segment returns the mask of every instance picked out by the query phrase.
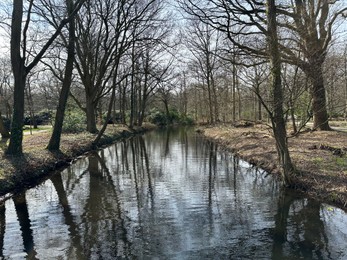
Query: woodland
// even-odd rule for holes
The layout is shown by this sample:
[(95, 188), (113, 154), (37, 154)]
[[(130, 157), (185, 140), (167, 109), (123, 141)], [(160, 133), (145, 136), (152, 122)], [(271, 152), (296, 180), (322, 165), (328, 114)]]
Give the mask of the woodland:
[[(149, 122), (159, 125), (182, 124), (228, 125), (232, 126), (260, 124), (268, 126), (274, 139), (282, 179), (285, 185), (292, 186), (299, 175), (288, 145), (288, 139), (308, 131), (317, 136), (323, 131), (337, 131), (332, 126), (338, 122), (342, 132), (347, 124), (347, 57), (346, 30), (347, 2), (322, 0), (268, 0), (264, 1), (252, 0), (90, 0), (5, 0), (0, 3), (1, 40), (0, 45), (0, 135), (5, 140), (3, 157), (23, 157), (23, 133), (46, 127), (50, 136), (44, 149), (51, 152), (61, 150), (61, 136), (66, 133), (78, 134), (82, 132), (93, 134), (93, 146), (97, 146), (108, 127), (113, 124), (124, 124), (131, 129)], [(346, 147), (340, 147), (341, 159), (346, 160)], [(337, 139), (347, 137), (340, 134)]]

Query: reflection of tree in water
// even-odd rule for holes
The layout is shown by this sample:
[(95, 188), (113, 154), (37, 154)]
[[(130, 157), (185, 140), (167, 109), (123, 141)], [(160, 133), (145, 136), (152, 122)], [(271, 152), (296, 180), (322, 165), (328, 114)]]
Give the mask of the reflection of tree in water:
[(296, 248), (297, 254), (299, 254), (306, 258), (326, 259), (330, 254), (325, 247), (325, 245), (328, 241), (325, 233), (324, 224), (320, 217), (321, 204), (319, 202), (312, 200), (308, 200), (306, 205), (301, 205), (304, 207), (293, 216), (293, 220), (296, 225), (295, 226), (294, 237), (297, 242)]
[(24, 250), (27, 254), (27, 258), (30, 259), (36, 259), (37, 252), (36, 252), (34, 247), (33, 232), (31, 228), (31, 222), (29, 216), (28, 208), (25, 195), (25, 192), (23, 192), (13, 197), (13, 200), (15, 207), (22, 234), (22, 237), (24, 246)]
[(288, 194), (286, 190), (282, 190), (279, 198), (277, 214), (275, 216), (275, 227), (273, 231), (273, 238), (272, 259), (292, 259), (299, 256), (304, 259), (333, 259), (326, 246), (328, 243), (328, 239), (325, 232), (324, 223), (320, 217), (321, 205), (319, 202), (312, 200), (307, 200), (300, 199), (292, 194)]
[(67, 250), (66, 255), (70, 258), (82, 259), (84, 258), (83, 254), (84, 250), (82, 244), (79, 226), (75, 222), (68, 200), (66, 192), (63, 183), (61, 174), (55, 174), (50, 179), (53, 184), (58, 196), (59, 202), (62, 207), (65, 224), (69, 227), (68, 228), (72, 242), (69, 249)]
[(84, 212), (82, 215), (81, 235), (85, 254), (89, 259), (94, 257), (101, 256), (108, 258), (121, 256), (129, 254), (130, 243), (127, 237), (127, 232), (118, 195), (118, 190), (115, 186), (110, 172), (107, 167), (102, 157), (97, 153), (95, 153), (88, 157), (89, 162), (88, 169), (90, 180), (89, 195), (84, 207)]

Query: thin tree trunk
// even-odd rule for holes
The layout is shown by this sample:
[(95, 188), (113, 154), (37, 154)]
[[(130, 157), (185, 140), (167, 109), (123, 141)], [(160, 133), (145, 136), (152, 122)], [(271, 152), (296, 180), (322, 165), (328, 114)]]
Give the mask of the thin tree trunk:
[[(236, 66), (237, 65), (233, 64), (232, 75), (232, 118), (234, 124), (236, 121)], [(234, 60), (235, 62), (235, 58), (234, 56)]]
[[(108, 122), (111, 118), (112, 109), (114, 100), (115, 98), (116, 86), (113, 86), (112, 91), (111, 98), (108, 107), (107, 115), (106, 116), (106, 120), (104, 122), (102, 127), (98, 133), (98, 134), (94, 141), (93, 142), (93, 146), (96, 146), (100, 141), (100, 140), (106, 129), (108, 124)], [(114, 84), (116, 83), (114, 79)], [(115, 77), (116, 79), (116, 76)]]
[[(51, 151), (60, 149), (61, 136), (66, 106), (69, 94), (72, 81), (72, 75), (74, 62), (75, 38), (75, 19), (72, 19), (69, 24), (69, 36), (68, 51), (68, 55), (66, 63), (65, 72), (63, 83), (59, 98), (59, 103), (57, 108), (53, 130), (47, 149)], [(67, 0), (67, 5), (69, 13), (72, 13), (73, 5), (73, 0)]]
[(267, 9), (268, 29), (269, 57), (270, 61), (272, 94), (273, 102), (273, 110), (272, 123), (275, 140), (280, 162), (282, 166), (282, 174), (283, 180), (286, 185), (290, 185), (291, 181), (291, 177), (294, 172), (294, 167), (291, 161), (290, 155), (289, 153), (286, 135), (286, 127), (283, 115), (283, 94), (281, 78), (281, 59), (278, 44), (277, 28), (276, 19), (276, 7), (275, 0), (267, 0)]

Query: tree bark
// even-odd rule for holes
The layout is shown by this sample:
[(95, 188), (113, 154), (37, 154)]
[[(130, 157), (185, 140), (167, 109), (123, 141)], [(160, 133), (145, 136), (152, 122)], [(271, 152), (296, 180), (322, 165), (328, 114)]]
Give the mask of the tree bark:
[(22, 30), (23, 10), (23, 0), (13, 0), (13, 9), (11, 31), (11, 59), (12, 67), (14, 78), (14, 100), (12, 120), (11, 129), (11, 135), (9, 145), (7, 150), (7, 154), (16, 155), (22, 155), (22, 144), (23, 132), (22, 132), (24, 116), (24, 101), (25, 97), (24, 92), (27, 73), (24, 63), (24, 58), (20, 57), (21, 47), (21, 34)]
[(97, 133), (98, 131), (96, 126), (96, 122), (95, 109), (94, 102), (88, 98), (86, 102), (86, 108), (87, 126), (87, 131), (91, 133)]
[(289, 153), (286, 135), (286, 127), (283, 115), (283, 94), (281, 78), (281, 59), (279, 49), (277, 32), (276, 15), (276, 7), (275, 0), (267, 0), (267, 9), (268, 31), (268, 36), (267, 34), (269, 49), (269, 53), (271, 77), (271, 81), (273, 104), (273, 114), (271, 118), (274, 136), (276, 141), (276, 146), (279, 157), (280, 162), (282, 166), (282, 177), (285, 185), (290, 185), (291, 181), (291, 176), (294, 172), (294, 167), (291, 161), (290, 155)]
[(315, 66), (311, 67), (308, 71), (308, 75), (310, 79), (312, 84), (311, 91), (312, 101), (313, 121), (313, 129), (329, 131), (331, 129), (329, 125), (329, 118), (327, 110), (326, 101), (326, 96), (324, 82), (322, 67), (322, 64), (315, 63)]
[[(69, 94), (72, 81), (72, 75), (74, 63), (75, 39), (75, 19), (72, 19), (69, 24), (69, 40), (67, 50), (68, 54), (66, 63), (65, 72), (63, 83), (59, 98), (59, 103), (57, 108), (53, 130), (47, 149), (51, 151), (58, 150), (60, 149), (61, 134), (62, 132), (63, 124), (65, 113), (66, 106)], [(67, 0), (66, 2), (68, 9), (69, 14), (71, 14), (73, 10), (73, 0)]]
[[(38, 53), (27, 66), (25, 65), (27, 48), (26, 50), (26, 36), (30, 20), (30, 14), (33, 4), (33, 0), (29, 1), (29, 8), (28, 10), (29, 14), (22, 32), (23, 14), (23, 0), (13, 0), (13, 7), (11, 27), (11, 51), (10, 49), (12, 68), (14, 79), (14, 100), (10, 142), (6, 153), (12, 155), (22, 155), (23, 151), (22, 145), (23, 133), (24, 106), (25, 92), (25, 86), (27, 75), (40, 61), (48, 49), (59, 35), (64, 26), (70, 21), (77, 12), (83, 3), (83, 1), (81, 0), (72, 13), (67, 19), (63, 19), (57, 27), (54, 33), (44, 45)], [(23, 35), (23, 43), (22, 40), (22, 33)], [(22, 57), (21, 54), (21, 49), (22, 51)]]

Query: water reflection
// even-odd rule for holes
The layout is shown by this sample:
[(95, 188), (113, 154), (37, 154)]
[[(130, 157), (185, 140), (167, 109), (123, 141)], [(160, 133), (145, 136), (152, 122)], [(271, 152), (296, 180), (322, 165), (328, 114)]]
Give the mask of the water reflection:
[(347, 257), (347, 250), (344, 245), (347, 235), (345, 228), (347, 221), (346, 214), (337, 209), (295, 196), (279, 188), (277, 182), (270, 176), (225, 152), (220, 151), (215, 143), (203, 139), (191, 130), (179, 129), (161, 130), (124, 141), (94, 153), (80, 160), (60, 174), (56, 174), (48, 181), (39, 187), (17, 196), (0, 208), (0, 255), (6, 258), (25, 257), (29, 259), (113, 259), (117, 258), (142, 259), (161, 258), (168, 259), (221, 259), (225, 258), (254, 259), (343, 259)]

